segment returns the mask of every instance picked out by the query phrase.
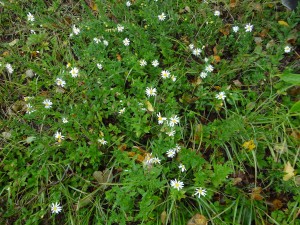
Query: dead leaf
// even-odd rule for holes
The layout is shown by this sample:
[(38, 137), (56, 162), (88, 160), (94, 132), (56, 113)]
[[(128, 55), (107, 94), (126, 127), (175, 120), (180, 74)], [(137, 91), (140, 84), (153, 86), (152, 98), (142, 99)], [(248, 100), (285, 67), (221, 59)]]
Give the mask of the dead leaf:
[(236, 7), (237, 3), (236, 0), (230, 0), (230, 7), (232, 8)]
[(242, 83), (238, 80), (234, 80), (233, 82), (235, 86), (240, 87), (242, 87)]
[(112, 174), (112, 170), (110, 169), (106, 169), (102, 171), (94, 171), (93, 176), (104, 189), (107, 187), (104, 183), (110, 183), (112, 180), (113, 179)]
[(118, 61), (121, 61), (122, 59), (121, 55), (118, 53), (116, 55)]
[(224, 36), (225, 36), (229, 35), (231, 26), (230, 24), (226, 24), (224, 27), (219, 30)]
[(277, 210), (281, 208), (282, 208), (283, 204), (279, 199), (276, 199), (272, 201), (273, 207), (276, 211)]
[(202, 124), (196, 124), (194, 130), (194, 141), (198, 142), (202, 139), (201, 138), (203, 132), (203, 128)]
[(233, 184), (234, 185), (236, 185), (240, 183), (241, 181), (242, 183), (242, 178), (238, 177), (236, 177), (235, 179), (234, 177)]
[(219, 63), (221, 60), (220, 56), (218, 55), (214, 55), (214, 61), (215, 63)]
[(295, 175), (294, 173), (294, 169), (291, 165), (289, 161), (285, 164), (284, 169), (285, 170), (283, 170), (285, 174), (283, 177), (284, 182), (285, 181), (288, 181), (290, 179)]
[(187, 225), (207, 225), (208, 223), (207, 218), (206, 220), (205, 216), (202, 215), (198, 213), (196, 214), (188, 221)]
[(289, 27), (288, 23), (282, 20), (279, 20), (278, 23), (279, 24), (283, 26), (285, 26)]
[(161, 221), (163, 225), (167, 224), (166, 223), (167, 214), (166, 211), (163, 211), (161, 214)]
[(259, 201), (263, 199), (263, 196), (259, 193), (261, 193), (262, 189), (261, 187), (255, 187), (257, 188), (253, 188), (252, 191), (251, 195), (251, 199), (257, 200)]

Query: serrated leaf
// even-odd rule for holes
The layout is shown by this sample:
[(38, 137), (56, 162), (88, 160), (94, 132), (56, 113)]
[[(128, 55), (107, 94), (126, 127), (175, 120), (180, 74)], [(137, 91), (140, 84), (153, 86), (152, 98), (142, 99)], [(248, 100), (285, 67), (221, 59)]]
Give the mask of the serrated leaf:
[(296, 102), (292, 107), (291, 106), (290, 113), (294, 113), (295, 112), (300, 113), (300, 101)]
[(285, 174), (283, 177), (284, 182), (285, 181), (288, 181), (290, 179), (295, 175), (294, 173), (294, 169), (291, 165), (289, 161), (285, 164), (284, 169), (285, 170), (283, 170)]

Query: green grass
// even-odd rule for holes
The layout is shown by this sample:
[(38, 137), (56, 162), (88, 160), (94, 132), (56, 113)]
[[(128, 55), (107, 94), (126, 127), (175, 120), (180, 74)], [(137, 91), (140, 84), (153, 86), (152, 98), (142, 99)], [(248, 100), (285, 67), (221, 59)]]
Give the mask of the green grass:
[[(126, 7), (126, 1), (21, 0), (0, 2), (0, 216), (0, 224), (175, 224), (235, 224), (287, 224), (300, 224), (299, 167), (300, 108), (299, 97), (300, 74), (299, 55), (299, 10), (289, 11), (277, 1), (208, 1), (136, 0)], [(52, 203), (58, 203), (61, 208), (59, 213), (53, 212)], [(198, 195), (194, 192), (202, 186), (205, 195)], [(171, 185), (175, 179), (180, 182), (178, 189)], [(168, 71), (170, 76), (162, 77), (162, 71)], [(52, 104), (48, 109), (44, 102), (49, 100)], [(253, 26), (251, 31), (247, 32), (245, 25)], [(123, 43), (125, 39), (131, 40), (128, 46)], [(234, 33), (233, 26), (238, 26), (239, 30)], [(160, 65), (151, 65), (155, 59)], [(197, 216), (205, 219), (195, 222)], [(30, 22), (29, 12), (35, 20)], [(140, 65), (143, 59), (148, 65)], [(219, 10), (220, 16), (213, 15)]]

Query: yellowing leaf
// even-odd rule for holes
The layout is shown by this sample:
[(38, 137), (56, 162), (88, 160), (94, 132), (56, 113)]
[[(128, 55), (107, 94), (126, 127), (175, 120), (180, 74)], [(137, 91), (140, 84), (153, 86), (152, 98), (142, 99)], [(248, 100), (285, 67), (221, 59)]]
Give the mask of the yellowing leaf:
[(255, 145), (253, 140), (249, 140), (251, 141), (244, 142), (242, 146), (246, 149), (250, 151), (256, 148), (256, 145)]
[(294, 169), (291, 165), (289, 161), (285, 164), (284, 171), (286, 173), (283, 177), (284, 182), (285, 181), (288, 181), (290, 179), (295, 175), (294, 173)]
[(149, 101), (146, 101), (147, 110), (150, 112), (154, 112), (154, 109), (152, 105)]
[(279, 24), (283, 26), (285, 26), (289, 27), (288, 23), (282, 20), (279, 20), (278, 23)]

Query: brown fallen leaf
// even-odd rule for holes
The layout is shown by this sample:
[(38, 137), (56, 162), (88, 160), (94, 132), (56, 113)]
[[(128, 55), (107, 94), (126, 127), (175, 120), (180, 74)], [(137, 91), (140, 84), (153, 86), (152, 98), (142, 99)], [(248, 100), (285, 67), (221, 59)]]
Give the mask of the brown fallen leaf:
[(276, 211), (277, 210), (281, 208), (282, 208), (283, 204), (279, 199), (276, 199), (272, 201), (273, 207)]
[(236, 6), (237, 4), (236, 0), (230, 0), (230, 4), (229, 4), (231, 8), (237, 7)]
[(214, 55), (214, 61), (215, 63), (219, 63), (221, 60), (220, 56), (218, 55)]
[(293, 177), (294, 177), (295, 173), (294, 175), (294, 169), (290, 163), (289, 161), (285, 164), (284, 169), (285, 170), (283, 170), (285, 174), (283, 177), (283, 180), (286, 181), (287, 181)]
[(205, 216), (202, 215), (198, 213), (196, 214), (188, 221), (187, 225), (207, 225), (208, 223), (207, 218), (206, 220)]
[(251, 195), (251, 199), (257, 200), (259, 201), (263, 199), (263, 196), (259, 193), (261, 193), (262, 189), (261, 187), (255, 187), (257, 188), (253, 188), (252, 191)]

